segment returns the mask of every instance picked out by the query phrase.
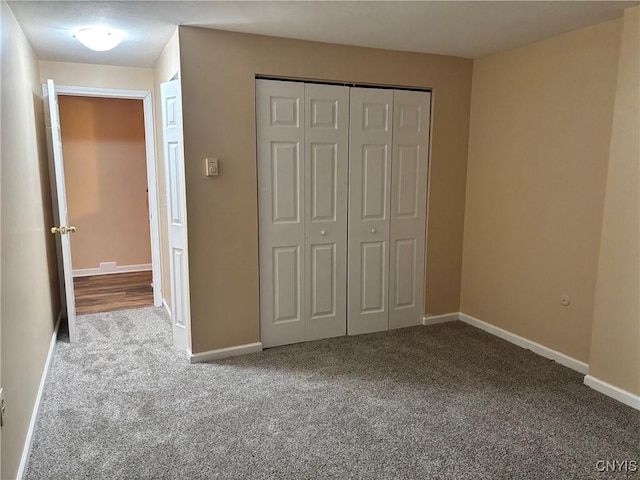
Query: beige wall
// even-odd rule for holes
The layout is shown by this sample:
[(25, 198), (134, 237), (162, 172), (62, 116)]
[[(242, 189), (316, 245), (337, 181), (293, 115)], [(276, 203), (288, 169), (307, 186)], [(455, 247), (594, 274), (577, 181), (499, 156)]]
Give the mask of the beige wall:
[(59, 102), (69, 223), (78, 229), (71, 239), (73, 269), (99, 268), (101, 262), (115, 262), (119, 266), (150, 264), (151, 260), (144, 119), (142, 100), (67, 96), (59, 96)]
[[(179, 27), (185, 149), (189, 260), (191, 291), (192, 351), (198, 352), (259, 341), (257, 191), (255, 136), (255, 74), (264, 74), (290, 77), (425, 87), (433, 87), (433, 125), (427, 253), (426, 310), (434, 314), (458, 311), (465, 191), (468, 127), (472, 61), (468, 59), (343, 46), (184, 27)], [(220, 159), (220, 177), (204, 177), (203, 158), (214, 155)]]
[(145, 68), (124, 67), (88, 64), (44, 61), (39, 61), (40, 81), (44, 83), (48, 79), (52, 79), (59, 85), (90, 87), (95, 88), (153, 91), (153, 73), (151, 69)]
[(171, 308), (171, 299), (170, 290), (167, 225), (166, 173), (164, 166), (164, 154), (162, 142), (162, 115), (160, 95), (160, 84), (173, 78), (179, 72), (180, 66), (178, 29), (164, 48), (153, 69), (154, 92), (156, 92), (154, 105), (155, 117), (156, 159), (156, 173), (158, 180), (158, 186), (157, 190), (160, 226), (160, 241), (162, 273), (163, 297), (168, 307)]
[[(585, 362), (589, 362), (589, 355), (596, 274), (620, 41), (621, 19), (572, 32), (530, 45), (474, 60), (461, 297), (461, 311)], [(570, 295), (572, 304), (563, 308), (559, 298), (565, 293)]]
[(7, 5), (1, 2), (1, 107), (1, 263), (1, 347), (2, 383), (5, 390), (7, 422), (2, 428), (1, 479), (16, 478), (17, 471), (59, 308), (59, 299), (54, 238), (47, 230), (52, 224), (47, 157), (40, 84), (36, 57)]
[(597, 283), (596, 290), (589, 373), (599, 379), (640, 396), (640, 119), (640, 6), (625, 11), (611, 140)]

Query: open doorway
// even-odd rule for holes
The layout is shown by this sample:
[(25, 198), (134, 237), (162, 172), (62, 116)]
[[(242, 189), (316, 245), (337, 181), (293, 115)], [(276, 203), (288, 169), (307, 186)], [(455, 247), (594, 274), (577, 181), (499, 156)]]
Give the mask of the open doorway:
[(143, 101), (138, 99), (62, 95), (58, 97), (69, 223), (77, 229), (71, 240), (71, 245), (76, 311), (78, 315), (149, 306), (154, 305), (153, 290), (150, 219)]
[(66, 303), (70, 320), (74, 315), (162, 305), (159, 240), (153, 125), (150, 92), (99, 89), (65, 86), (59, 86), (53, 96), (56, 104), (54, 108), (59, 126), (59, 160), (64, 166), (65, 175), (60, 175), (64, 188), (57, 188), (57, 204), (63, 204), (69, 227), (65, 232), (70, 233), (69, 270), (67, 293), (72, 295)]

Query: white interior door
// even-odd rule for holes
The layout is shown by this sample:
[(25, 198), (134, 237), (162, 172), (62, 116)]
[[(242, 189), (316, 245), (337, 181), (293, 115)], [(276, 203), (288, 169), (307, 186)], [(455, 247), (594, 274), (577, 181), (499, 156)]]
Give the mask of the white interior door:
[(349, 102), (349, 87), (305, 83), (305, 120), (304, 124), (305, 176), (304, 188), (305, 209), (305, 294), (307, 310), (303, 318), (305, 325), (305, 341), (346, 335), (347, 217)]
[(264, 347), (269, 347), (305, 341), (304, 313), (306, 309), (304, 294), (305, 236), (304, 187), (305, 173), (304, 128), (305, 108), (303, 83), (265, 80), (256, 80), (257, 162), (258, 166), (260, 298), (261, 338)]
[(350, 95), (350, 116), (349, 216), (348, 263), (349, 273), (348, 286), (348, 335), (388, 330), (388, 301), (390, 217), (391, 166), (393, 115), (393, 89), (352, 88)]
[(389, 289), (389, 329), (420, 325), (423, 314), (425, 247), (425, 228), (427, 189), (429, 120), (430, 110), (430, 93), (424, 92), (395, 90), (393, 102), (394, 109), (391, 202), (391, 211)]
[(168, 225), (168, 236), (171, 300), (171, 311), (174, 345), (181, 350), (189, 347), (190, 307), (188, 265), (186, 209), (185, 174), (184, 166), (181, 99), (179, 79), (161, 84), (163, 146), (165, 163)]
[(55, 224), (50, 231), (55, 234), (58, 257), (58, 269), (60, 280), (62, 311), (66, 312), (70, 341), (74, 343), (77, 339), (76, 322), (76, 315), (70, 241), (69, 234), (76, 230), (68, 224), (68, 217), (66, 197), (64, 169), (60, 123), (57, 94), (53, 80), (48, 80), (43, 87), (43, 95), (48, 148), (49, 152), (49, 165), (52, 195), (54, 219)]

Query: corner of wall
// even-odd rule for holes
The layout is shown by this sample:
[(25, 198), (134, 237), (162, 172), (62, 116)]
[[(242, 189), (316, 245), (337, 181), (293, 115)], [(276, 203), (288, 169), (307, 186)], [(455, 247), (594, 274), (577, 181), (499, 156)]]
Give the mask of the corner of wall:
[(464, 203), (463, 226), (463, 233), (461, 259), (460, 274), (460, 292), (458, 306), (458, 311), (463, 312), (463, 301), (465, 277), (464, 273), (465, 265), (465, 254), (467, 239), (467, 216), (468, 212), (467, 208), (468, 200), (469, 176), (469, 165), (471, 158), (471, 135), (473, 112), (473, 100), (474, 96), (473, 92), (474, 88), (474, 77), (477, 61), (477, 59), (472, 59), (471, 78), (469, 96), (469, 110), (467, 130), (468, 131), (466, 148), (467, 150), (467, 156), (465, 176), (465, 196)]
[(640, 163), (640, 141), (637, 134), (640, 129), (640, 5), (625, 10), (623, 21), (615, 100), (610, 140), (609, 155), (594, 302), (589, 375), (592, 388), (607, 389), (612, 392), (620, 390), (640, 397), (640, 268)]

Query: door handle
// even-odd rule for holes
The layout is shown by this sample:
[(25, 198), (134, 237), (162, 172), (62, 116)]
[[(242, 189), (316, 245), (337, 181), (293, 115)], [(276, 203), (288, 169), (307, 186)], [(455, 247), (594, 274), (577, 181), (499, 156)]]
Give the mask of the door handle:
[(371, 231), (372, 234), (375, 234), (377, 232), (376, 228), (372, 228)]
[(326, 231), (325, 230), (321, 230), (320, 233), (321, 236), (325, 236), (326, 235)]
[(75, 226), (71, 226), (67, 227), (65, 226), (62, 226), (58, 227), (52, 227), (49, 231), (53, 234), (60, 234), (75, 233), (77, 229), (76, 228)]

